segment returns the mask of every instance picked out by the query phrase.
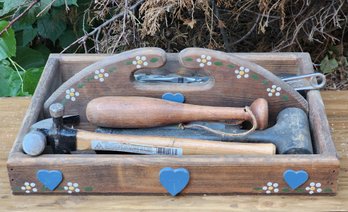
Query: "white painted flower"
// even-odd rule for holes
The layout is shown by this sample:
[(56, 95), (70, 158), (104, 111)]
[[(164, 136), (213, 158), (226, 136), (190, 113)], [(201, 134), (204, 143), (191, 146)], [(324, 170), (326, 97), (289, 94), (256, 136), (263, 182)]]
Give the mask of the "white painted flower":
[(105, 78), (109, 77), (109, 73), (105, 72), (105, 70), (103, 69), (99, 69), (101, 70), (96, 70), (95, 72), (94, 79), (99, 80), (101, 82), (102, 82), (106, 79)]
[(141, 68), (143, 66), (147, 66), (148, 64), (147, 60), (146, 62), (147, 58), (144, 56), (137, 56), (134, 58), (136, 59), (131, 62), (135, 65), (136, 65), (136, 68)]
[(67, 186), (64, 186), (64, 190), (65, 190), (70, 194), (74, 192), (78, 193), (79, 191), (80, 193), (80, 189), (77, 187), (79, 186), (78, 183), (75, 183), (69, 182), (68, 181)]
[(75, 89), (73, 88), (69, 88), (71, 89), (66, 90), (66, 94), (65, 98), (68, 99), (72, 100), (70, 101), (74, 101), (77, 99), (75, 98), (79, 96), (79, 92), (75, 91)]
[(21, 190), (25, 191), (26, 193), (37, 192), (36, 184), (32, 182), (33, 183), (25, 182), (23, 186), (22, 185)]
[(276, 183), (268, 182), (267, 185), (262, 188), (266, 193), (267, 194), (271, 194), (273, 191), (273, 193), (277, 193), (279, 192), (278, 183)]
[(209, 65), (208, 66), (212, 65), (211, 58), (212, 60), (211, 56), (203, 55), (201, 55), (200, 58), (197, 58), (196, 61), (201, 64), (199, 64), (200, 67), (204, 67), (205, 65)]
[(312, 194), (316, 192), (318, 193), (322, 192), (321, 183), (319, 183), (311, 182), (308, 187), (305, 188), (307, 192), (308, 190), (309, 194)]
[(271, 97), (274, 95), (276, 96), (280, 96), (281, 87), (277, 87), (276, 85), (272, 85), (272, 86), (271, 88), (267, 88), (268, 96)]
[(235, 76), (239, 79), (243, 77), (246, 78), (250, 77), (249, 76), (249, 71), (250, 71), (249, 69), (242, 66), (238, 69), (240, 70), (235, 70), (235, 74), (238, 76)]

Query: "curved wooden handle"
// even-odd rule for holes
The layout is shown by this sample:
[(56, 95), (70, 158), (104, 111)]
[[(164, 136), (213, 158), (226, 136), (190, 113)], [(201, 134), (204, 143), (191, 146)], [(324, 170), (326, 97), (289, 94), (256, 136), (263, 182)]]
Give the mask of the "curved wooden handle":
[(182, 148), (183, 152), (183, 155), (203, 155), (208, 154), (212, 155), (233, 154), (251, 154), (253, 155), (258, 154), (267, 155), (271, 155), (275, 154), (276, 148), (274, 144), (268, 143), (259, 143), (255, 144), (243, 143), (238, 143), (215, 141), (210, 141), (178, 138), (168, 137), (146, 136), (119, 135), (109, 134), (105, 134), (79, 130), (77, 134), (77, 149), (82, 150), (91, 149), (91, 141), (94, 140), (109, 142), (116, 142), (124, 144), (129, 144), (150, 146), (159, 147), (169, 147)]
[[(177, 103), (154, 98), (142, 97), (130, 97), (117, 96), (113, 97), (102, 97), (94, 99), (88, 103), (86, 110), (87, 119), (93, 124), (104, 127), (123, 128), (143, 128), (161, 126), (165, 125), (185, 122), (198, 121), (235, 120), (251, 120), (252, 118), (248, 112), (244, 108), (230, 107), (218, 107), (194, 105)], [(251, 109), (258, 122), (258, 128), (262, 129), (267, 126), (268, 118), (268, 110), (266, 100), (262, 99), (258, 99), (252, 104)]]

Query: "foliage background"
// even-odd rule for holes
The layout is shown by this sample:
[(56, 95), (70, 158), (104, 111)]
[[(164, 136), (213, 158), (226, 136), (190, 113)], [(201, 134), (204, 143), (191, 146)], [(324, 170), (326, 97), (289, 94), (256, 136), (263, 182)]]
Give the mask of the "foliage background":
[[(0, 31), (10, 24), (10, 29), (0, 35), (0, 96), (32, 95), (49, 53), (67, 52), (74, 53), (116, 53), (137, 47), (154, 46), (160, 47), (169, 52), (177, 52), (187, 47), (195, 46), (231, 52), (303, 51), (310, 52), (316, 69), (326, 74), (328, 80), (327, 89), (348, 89), (348, 64), (347, 60), (348, 52), (348, 0), (319, 1), (309, 0), (154, 0), (26, 0), (0, 0)], [(26, 14), (22, 13), (31, 5), (33, 5)], [(14, 24), (10, 21), (20, 17)]]

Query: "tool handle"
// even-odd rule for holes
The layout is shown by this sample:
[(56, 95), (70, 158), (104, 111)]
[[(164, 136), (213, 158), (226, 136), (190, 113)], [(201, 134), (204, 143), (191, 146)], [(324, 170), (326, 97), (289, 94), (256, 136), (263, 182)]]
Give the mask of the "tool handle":
[(271, 155), (275, 154), (276, 149), (275, 145), (270, 143), (264, 144), (233, 143), (231, 142), (212, 141), (189, 139), (176, 138), (172, 137), (142, 136), (123, 135), (107, 134), (98, 133), (86, 131), (78, 130), (77, 135), (77, 150), (82, 150), (91, 149), (91, 142), (95, 140), (99, 141), (120, 143), (123, 144), (130, 144), (143, 146), (164, 147), (181, 148), (184, 155), (203, 155), (207, 154), (214, 155), (232, 154), (265, 155)]
[[(133, 97), (116, 96), (112, 97), (102, 97), (94, 99), (88, 103), (86, 110), (87, 119), (93, 124), (104, 127), (123, 128), (143, 128), (161, 126), (165, 125), (185, 122), (198, 121), (237, 120), (252, 120), (252, 118), (248, 112), (243, 108), (233, 107), (221, 107), (205, 106), (177, 103), (155, 98), (141, 97)], [(251, 106), (251, 110), (257, 121), (258, 129), (263, 129), (267, 127), (268, 121), (268, 110), (267, 101), (264, 99), (256, 99)]]

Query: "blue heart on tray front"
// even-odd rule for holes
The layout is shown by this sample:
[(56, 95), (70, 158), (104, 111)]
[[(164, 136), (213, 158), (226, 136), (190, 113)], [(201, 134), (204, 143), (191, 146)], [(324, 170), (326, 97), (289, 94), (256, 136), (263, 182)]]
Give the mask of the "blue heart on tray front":
[(160, 173), (159, 174), (160, 182), (165, 189), (173, 196), (175, 196), (183, 190), (187, 185), (189, 181), (190, 176), (189, 172), (185, 168), (181, 168), (175, 169), (168, 167), (161, 169)]
[(61, 183), (63, 179), (63, 175), (61, 171), (57, 170), (40, 170), (38, 171), (37, 172), (37, 179), (46, 187), (50, 190), (52, 191)]
[(182, 103), (185, 101), (185, 98), (183, 94), (179, 93), (174, 93), (176, 94), (170, 93), (166, 93), (162, 95), (162, 99), (175, 102)]
[(308, 180), (308, 174), (307, 172), (303, 170), (297, 171), (292, 170), (288, 169), (290, 170), (286, 170), (283, 174), (284, 181), (290, 186), (290, 188), (294, 190), (303, 184)]

